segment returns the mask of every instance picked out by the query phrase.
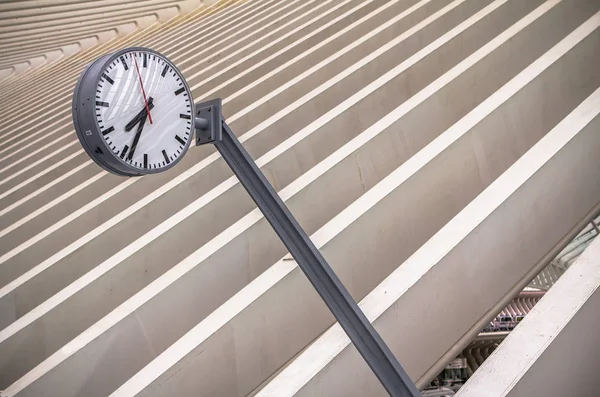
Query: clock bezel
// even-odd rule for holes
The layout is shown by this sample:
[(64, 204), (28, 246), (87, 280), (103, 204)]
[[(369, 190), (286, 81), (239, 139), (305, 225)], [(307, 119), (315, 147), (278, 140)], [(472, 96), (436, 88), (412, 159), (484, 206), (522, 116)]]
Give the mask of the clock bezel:
[[(155, 50), (144, 47), (128, 47), (98, 58), (88, 65), (80, 75), (74, 89), (72, 108), (73, 124), (78, 138), (84, 149), (94, 162), (107, 171), (120, 176), (138, 176), (163, 172), (177, 165), (187, 151), (193, 139), (193, 119), (195, 115), (195, 105), (190, 88), (182, 73), (167, 57)], [(96, 116), (96, 91), (103, 73), (112, 62), (124, 54), (132, 52), (143, 52), (154, 54), (164, 60), (175, 72), (180, 79), (189, 98), (192, 120), (192, 126), (190, 134), (181, 154), (168, 164), (155, 168), (148, 168), (144, 169), (136, 167), (126, 162), (113, 152), (102, 135)]]

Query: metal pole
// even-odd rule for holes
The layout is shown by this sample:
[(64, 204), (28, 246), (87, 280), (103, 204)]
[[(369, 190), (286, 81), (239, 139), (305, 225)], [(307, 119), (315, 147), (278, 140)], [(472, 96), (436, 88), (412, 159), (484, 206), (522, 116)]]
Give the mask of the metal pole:
[(296, 220), (255, 163), (243, 147), (229, 127), (221, 118), (220, 107), (220, 100), (196, 105), (198, 116), (205, 116), (204, 120), (199, 120), (194, 124), (207, 127), (197, 131), (197, 144), (213, 143), (266, 218), (326, 304), (390, 396), (399, 397), (414, 397), (422, 396), (412, 381), (326, 261)]

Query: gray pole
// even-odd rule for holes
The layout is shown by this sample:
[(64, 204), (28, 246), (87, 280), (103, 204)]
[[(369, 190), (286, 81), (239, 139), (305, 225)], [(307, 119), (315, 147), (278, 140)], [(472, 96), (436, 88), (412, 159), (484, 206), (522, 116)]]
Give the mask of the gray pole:
[(222, 119), (220, 98), (212, 101), (196, 104), (197, 116), (195, 123), (197, 145), (213, 143), (275, 231), (326, 304), (357, 349), (389, 394), (395, 397), (414, 397), (422, 396), (412, 381), (326, 261), (249, 155), (229, 127)]

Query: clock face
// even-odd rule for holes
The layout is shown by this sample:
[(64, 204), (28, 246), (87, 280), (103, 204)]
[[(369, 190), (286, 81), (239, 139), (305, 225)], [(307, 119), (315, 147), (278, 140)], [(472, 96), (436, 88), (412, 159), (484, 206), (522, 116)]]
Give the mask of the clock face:
[(142, 173), (157, 172), (172, 165), (184, 155), (192, 138), (193, 104), (188, 86), (178, 70), (166, 59), (153, 51), (141, 49), (136, 49), (119, 54), (102, 67), (95, 94), (95, 119), (101, 138), (117, 160)]

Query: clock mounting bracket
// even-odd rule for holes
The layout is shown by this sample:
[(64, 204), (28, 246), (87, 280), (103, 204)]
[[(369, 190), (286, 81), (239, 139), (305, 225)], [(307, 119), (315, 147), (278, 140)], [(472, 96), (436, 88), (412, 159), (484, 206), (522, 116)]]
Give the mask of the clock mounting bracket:
[(196, 146), (211, 143), (222, 140), (222, 124), (223, 120), (222, 115), (222, 101), (219, 97), (212, 100), (195, 104), (196, 112), (195, 124), (196, 134)]

